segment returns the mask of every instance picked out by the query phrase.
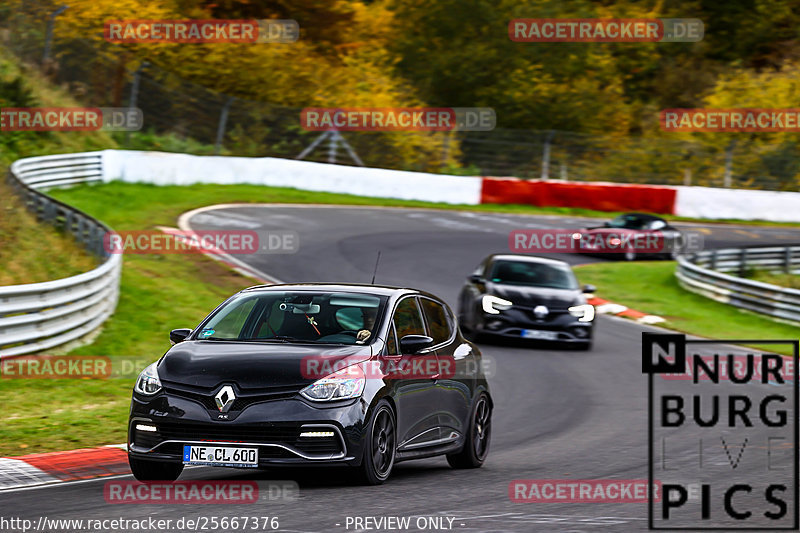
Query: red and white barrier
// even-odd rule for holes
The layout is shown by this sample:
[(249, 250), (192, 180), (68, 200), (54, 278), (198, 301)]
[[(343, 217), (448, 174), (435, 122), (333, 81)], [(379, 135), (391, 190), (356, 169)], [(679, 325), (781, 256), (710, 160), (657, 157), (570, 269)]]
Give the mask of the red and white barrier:
[(800, 192), (784, 192), (696, 187), (626, 184), (607, 182), (571, 182), (559, 180), (521, 180), (516, 178), (468, 177), (338, 165), (273, 158), (258, 158), (203, 156), (170, 153), (107, 150), (103, 153), (103, 181), (145, 182), (161, 185), (186, 185), (194, 183), (213, 183), (222, 184), (245, 183), (384, 198), (391, 198), (470, 205), (485, 204), (519, 204), (553, 207), (571, 207), (607, 211), (640, 211), (698, 218), (760, 220), (800, 223)]
[(556, 180), (522, 180), (515, 178), (484, 178), (481, 199), (481, 203), (508, 204), (522, 204), (553, 207), (571, 207), (592, 209), (602, 211), (644, 211), (654, 213), (673, 213), (675, 203), (676, 191), (674, 187), (631, 184), (623, 184), (607, 182), (571, 182)]

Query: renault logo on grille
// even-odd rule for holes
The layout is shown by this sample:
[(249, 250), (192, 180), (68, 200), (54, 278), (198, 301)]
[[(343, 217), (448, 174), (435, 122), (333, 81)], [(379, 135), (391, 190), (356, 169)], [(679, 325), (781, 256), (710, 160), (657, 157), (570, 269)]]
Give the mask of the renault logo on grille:
[(549, 311), (547, 307), (543, 305), (538, 305), (533, 309), (534, 314), (537, 319), (544, 319), (549, 313)]
[(230, 385), (226, 385), (217, 393), (215, 397), (215, 401), (216, 405), (220, 412), (227, 412), (231, 407), (236, 397), (232, 388)]

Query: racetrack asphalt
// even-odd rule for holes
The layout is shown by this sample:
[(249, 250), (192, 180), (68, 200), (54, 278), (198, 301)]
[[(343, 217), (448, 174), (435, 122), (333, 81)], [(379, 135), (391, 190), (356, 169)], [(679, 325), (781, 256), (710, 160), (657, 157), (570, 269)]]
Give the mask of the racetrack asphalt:
[[(599, 316), (594, 347), (590, 352), (569, 351), (542, 345), (481, 344), (482, 351), (495, 362), (490, 382), (495, 403), (491, 452), (483, 469), (452, 471), (443, 457), (398, 464), (387, 484), (372, 488), (354, 485), (338, 470), (315, 469), (258, 471), (200, 468), (187, 469), (180, 479), (293, 480), (300, 484), (299, 498), (292, 501), (267, 501), (246, 505), (106, 504), (102, 491), (109, 478), (0, 493), (0, 516), (27, 518), (147, 518), (278, 516), (281, 531), (358, 531), (346, 526), (348, 517), (411, 516), (453, 517), (453, 531), (646, 531), (647, 503), (516, 503), (509, 500), (509, 482), (518, 479), (647, 479), (647, 380), (641, 369), (641, 333), (660, 330), (618, 318)], [(517, 229), (580, 228), (596, 221), (574, 217), (528, 216), (415, 209), (252, 205), (195, 212), (188, 220), (193, 230), (243, 229), (297, 231), (301, 243), (297, 254), (237, 256), (251, 266), (283, 282), (371, 282), (377, 251), (382, 252), (375, 283), (420, 288), (443, 297), (455, 310), (457, 294), (466, 276), (490, 253), (508, 251), (508, 232)], [(748, 246), (799, 241), (800, 230), (790, 228), (692, 224), (678, 226), (703, 232), (707, 247)], [(760, 480), (768, 474), (743, 463), (735, 474)], [(674, 456), (692, 456), (697, 442), (675, 443)], [(563, 254), (555, 257), (577, 264), (599, 259)], [(716, 513), (704, 526), (724, 525)], [(731, 471), (720, 470), (720, 480), (730, 480)]]

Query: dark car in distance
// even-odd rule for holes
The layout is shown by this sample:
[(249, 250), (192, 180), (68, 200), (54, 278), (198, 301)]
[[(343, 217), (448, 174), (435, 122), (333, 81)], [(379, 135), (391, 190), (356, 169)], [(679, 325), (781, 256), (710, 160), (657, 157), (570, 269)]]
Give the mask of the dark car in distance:
[(591, 227), (576, 231), (572, 238), (581, 240), (580, 246), (582, 253), (601, 256), (607, 259), (621, 259), (632, 261), (641, 258), (675, 259), (684, 245), (682, 232), (658, 216), (641, 213), (628, 213), (620, 215), (598, 227)]
[(491, 433), (492, 401), (477, 347), (462, 337), (452, 311), (440, 298), (418, 290), (368, 285), (300, 284), (260, 286), (243, 290), (225, 301), (193, 330), (181, 329), (169, 333), (174, 346), (141, 373), (134, 387), (128, 429), (128, 458), (134, 476), (140, 480), (176, 480), (186, 464), (248, 468), (283, 466), (351, 466), (368, 485), (385, 482), (396, 462), (445, 454), (450, 465), (457, 468), (479, 468), (487, 457)]
[(485, 258), (478, 267), (468, 278), (460, 293), (458, 313), (462, 329), (476, 339), (486, 335), (543, 341), (553, 341), (572, 345), (580, 349), (590, 349), (592, 345), (595, 310), (586, 300), (585, 293), (594, 292), (595, 288), (589, 285), (580, 287), (569, 265), (563, 261), (526, 255), (506, 254), (496, 254)]

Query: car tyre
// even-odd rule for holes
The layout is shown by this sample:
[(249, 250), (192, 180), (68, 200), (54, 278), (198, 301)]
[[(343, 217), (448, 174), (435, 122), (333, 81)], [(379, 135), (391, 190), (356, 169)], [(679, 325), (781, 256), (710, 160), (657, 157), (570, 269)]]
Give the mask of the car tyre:
[(624, 259), (627, 261), (632, 261), (636, 260), (637, 256), (636, 252), (633, 250), (628, 249), (624, 253)]
[(363, 456), (358, 472), (359, 481), (363, 484), (370, 485), (378, 485), (384, 483), (390, 475), (395, 461), (397, 441), (396, 436), (396, 418), (393, 410), (387, 401), (381, 400), (377, 405), (368, 423)]
[(487, 393), (480, 393), (471, 413), (469, 431), (463, 447), (460, 451), (446, 456), (451, 467), (459, 469), (478, 468), (482, 466), (488, 454), (491, 437), (491, 407)]
[(165, 481), (172, 482), (178, 479), (183, 470), (184, 465), (180, 463), (150, 461), (137, 459), (129, 456), (128, 460), (131, 471), (134, 477), (139, 481)]

